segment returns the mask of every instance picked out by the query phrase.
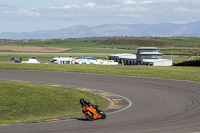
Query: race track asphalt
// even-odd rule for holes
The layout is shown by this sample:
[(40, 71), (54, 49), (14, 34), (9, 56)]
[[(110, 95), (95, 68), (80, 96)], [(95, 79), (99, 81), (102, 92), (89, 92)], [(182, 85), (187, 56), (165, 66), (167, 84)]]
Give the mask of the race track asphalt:
[(104, 75), (86, 74), (76, 73), (54, 72), (31, 71), (17, 70), (4, 70), (0, 69), (0, 80), (17, 80), (55, 84), (69, 85), (102, 90), (118, 94), (127, 98), (134, 104), (126, 110), (108, 115), (107, 120), (86, 121), (74, 119), (69, 119), (61, 121), (41, 123), (19, 124), (8, 126), (0, 126), (0, 133), (81, 133), (85, 132), (90, 133), (192, 133), (200, 131), (200, 82), (195, 82), (159, 79), (145, 78), (121, 76)]

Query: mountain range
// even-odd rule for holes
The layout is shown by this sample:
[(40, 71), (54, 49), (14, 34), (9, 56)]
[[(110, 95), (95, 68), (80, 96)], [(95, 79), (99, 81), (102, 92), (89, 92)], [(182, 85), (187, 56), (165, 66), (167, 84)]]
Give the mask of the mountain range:
[(107, 24), (91, 27), (86, 26), (82, 25), (72, 26), (72, 27), (55, 30), (49, 30), (30, 32), (14, 33), (16, 32), (6, 32), (0, 33), (0, 39), (55, 39), (74, 38), (95, 37), (103, 37), (124, 36), (134, 36), (136, 37), (141, 36), (139, 37), (147, 36), (168, 37), (175, 36), (196, 37), (200, 37), (200, 21), (198, 22), (193, 22), (185, 24), (164, 23), (151, 25), (145, 24)]

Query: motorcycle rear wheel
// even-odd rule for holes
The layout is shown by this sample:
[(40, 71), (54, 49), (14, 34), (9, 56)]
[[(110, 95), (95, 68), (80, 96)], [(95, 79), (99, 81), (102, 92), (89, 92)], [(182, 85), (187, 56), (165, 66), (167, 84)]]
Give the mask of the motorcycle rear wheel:
[(86, 112), (85, 116), (88, 120), (93, 121), (94, 119), (94, 117), (92, 113), (88, 114)]

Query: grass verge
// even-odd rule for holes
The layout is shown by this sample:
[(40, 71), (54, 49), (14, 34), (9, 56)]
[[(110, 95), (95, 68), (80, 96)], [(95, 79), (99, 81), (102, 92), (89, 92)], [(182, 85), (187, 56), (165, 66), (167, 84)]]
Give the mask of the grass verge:
[(25, 122), (36, 121), (54, 118), (66, 117), (78, 115), (82, 114), (81, 109), (79, 102), (79, 98), (83, 98), (95, 104), (99, 104), (100, 107), (103, 108), (107, 107), (109, 104), (107, 100), (98, 95), (91, 93), (77, 90), (69, 88), (58, 87), (47, 85), (42, 85), (26, 83), (21, 83), (10, 81), (0, 81), (0, 124), (10, 123)]
[(145, 66), (113, 66), (93, 65), (83, 65), (73, 64), (69, 65), (65, 64), (27, 64), (7, 63), (0, 63), (0, 69), (10, 69), (29, 70), (33, 70), (52, 71), (71, 72), (91, 73), (100, 74), (124, 75), (131, 76), (149, 77), (160, 78), (170, 79), (185, 80), (196, 81), (200, 81), (200, 67), (183, 67), (177, 66), (165, 67)]

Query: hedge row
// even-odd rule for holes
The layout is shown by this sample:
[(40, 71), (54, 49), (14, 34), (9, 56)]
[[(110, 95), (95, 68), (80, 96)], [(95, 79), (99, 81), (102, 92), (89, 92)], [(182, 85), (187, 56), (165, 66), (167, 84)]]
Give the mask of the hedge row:
[(200, 58), (199, 60), (195, 60), (182, 62), (180, 63), (174, 64), (174, 66), (200, 66)]

